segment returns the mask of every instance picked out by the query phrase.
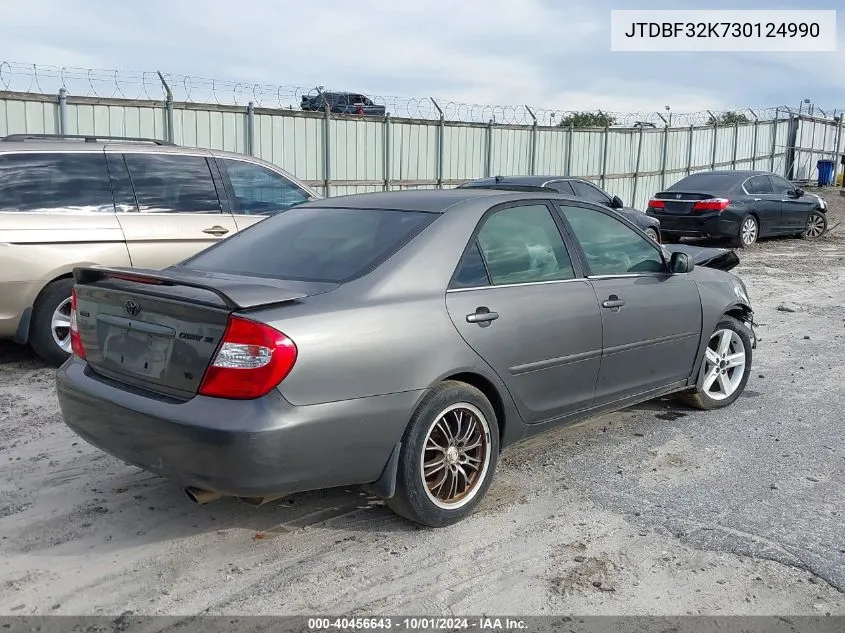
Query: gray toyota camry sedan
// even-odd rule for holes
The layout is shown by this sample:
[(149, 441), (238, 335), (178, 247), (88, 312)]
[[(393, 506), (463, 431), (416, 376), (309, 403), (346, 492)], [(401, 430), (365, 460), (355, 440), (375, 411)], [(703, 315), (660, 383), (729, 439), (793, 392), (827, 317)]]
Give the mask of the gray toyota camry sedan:
[(71, 331), (73, 355), (58, 372), (57, 389), (64, 421), (83, 439), (122, 460), (179, 482), (196, 502), (231, 496), (257, 503), (301, 491), (359, 484), (406, 518), (430, 526), (450, 525), (471, 513), (490, 486), (501, 450), (529, 436), (600, 413), (671, 393), (704, 410), (727, 406), (738, 398), (748, 381), (755, 344), (752, 310), (744, 283), (730, 271), (738, 261), (733, 251), (682, 246), (662, 247), (607, 207), (552, 193), (463, 189), (365, 194), (310, 202), (265, 220), (166, 270), (84, 268), (75, 270)]

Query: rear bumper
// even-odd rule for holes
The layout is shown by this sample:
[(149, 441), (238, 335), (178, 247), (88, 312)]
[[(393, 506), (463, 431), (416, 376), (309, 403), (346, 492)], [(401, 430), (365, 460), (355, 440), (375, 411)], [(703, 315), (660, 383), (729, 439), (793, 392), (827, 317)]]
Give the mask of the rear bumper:
[(422, 392), (407, 392), (311, 406), (292, 406), (275, 390), (263, 398), (249, 401), (233, 401), (197, 396), (186, 402), (173, 401), (128, 388), (95, 375), (83, 361), (72, 358), (57, 373), (57, 394), (65, 423), (88, 443), (122, 460), (186, 486), (194, 486), (233, 496), (249, 497), (290, 494), (303, 491), (374, 482), (378, 480), (406, 426)]
[(649, 217), (654, 217), (660, 221), (660, 230), (661, 234), (683, 237), (732, 237), (738, 234), (739, 228), (738, 221), (724, 215), (716, 213), (688, 215), (654, 214), (649, 213)]

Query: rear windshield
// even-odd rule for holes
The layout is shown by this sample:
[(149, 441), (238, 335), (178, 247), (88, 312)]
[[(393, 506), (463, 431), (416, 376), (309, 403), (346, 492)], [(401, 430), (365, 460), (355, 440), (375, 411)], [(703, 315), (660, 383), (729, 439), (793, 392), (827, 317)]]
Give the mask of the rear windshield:
[(264, 220), (185, 261), (181, 265), (198, 270), (307, 281), (341, 283), (367, 273), (396, 252), (438, 216), (434, 213), (367, 209), (295, 207)]
[(698, 192), (706, 193), (724, 191), (731, 189), (744, 179), (743, 177), (732, 173), (702, 173), (689, 176), (669, 187), (668, 191), (681, 191), (693, 193)]

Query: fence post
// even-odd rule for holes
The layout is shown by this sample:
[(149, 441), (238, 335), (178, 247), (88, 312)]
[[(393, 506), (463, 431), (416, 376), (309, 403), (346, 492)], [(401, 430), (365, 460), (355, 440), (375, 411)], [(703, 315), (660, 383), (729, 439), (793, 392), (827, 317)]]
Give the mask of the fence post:
[(391, 177), (390, 179), (392, 162), (391, 151), (392, 146), (391, 141), (391, 124), (390, 113), (386, 113), (384, 119), (383, 142), (383, 174), (384, 180), (383, 187), (384, 191), (389, 191), (390, 187)]
[(713, 127), (713, 139), (711, 155), (711, 170), (715, 170), (716, 156), (717, 147), (718, 127), (718, 120), (713, 113), (707, 110), (708, 114), (710, 115)]
[(58, 95), (59, 115), (58, 126), (60, 135), (64, 135), (68, 133), (67, 118), (67, 91), (63, 86), (59, 91)]
[(637, 200), (636, 200), (638, 184), (638, 174), (640, 166), (642, 150), (643, 130), (642, 124), (639, 129), (638, 142), (637, 154), (634, 173), (632, 192), (632, 199), (631, 203), (634, 208), (637, 208)]
[(738, 121), (734, 121), (734, 126), (733, 145), (732, 152), (732, 169), (736, 169), (737, 154), (738, 146)]
[(525, 107), (533, 120), (530, 146), (529, 167), (529, 171), (530, 175), (536, 175), (536, 169), (538, 145), (538, 121), (535, 115), (529, 106), (525, 105)]
[(324, 145), (323, 149), (324, 157), (324, 193), (325, 197), (330, 197), (331, 177), (331, 153), (330, 124), (330, 108), (327, 102), (324, 109), (323, 126)]
[(752, 153), (752, 170), (756, 170), (757, 151), (758, 135), (758, 129), (759, 119), (756, 114), (753, 110), (749, 108), (748, 110), (754, 118), (753, 128), (752, 135), (753, 137), (752, 142), (753, 146)]
[(770, 167), (769, 171), (774, 172), (775, 159), (776, 155), (777, 143), (778, 128), (779, 122), (779, 108), (776, 108), (775, 117), (772, 122), (772, 141), (771, 146)]
[(166, 140), (171, 143), (174, 143), (175, 136), (174, 125), (174, 108), (172, 92), (162, 73), (158, 70), (157, 73), (165, 90), (166, 98), (165, 104), (166, 108)]
[(254, 102), (250, 101), (247, 107), (247, 135), (246, 142), (248, 155), (255, 156), (254, 120), (255, 114)]
[(438, 135), (437, 147), (438, 147), (436, 164), (437, 170), (437, 187), (442, 190), (443, 184), (444, 160), (444, 131), (445, 119), (443, 111), (434, 99), (430, 97), (430, 99), (439, 114)]
[(568, 128), (567, 141), (567, 151), (565, 171), (565, 176), (571, 176), (572, 153), (573, 143), (574, 128), (574, 124), (570, 123)]
[(601, 187), (606, 188), (606, 177), (608, 156), (609, 136), (609, 121), (606, 117), (605, 122), (603, 144), (603, 146), (601, 176)]
[(687, 176), (691, 175), (692, 162), (693, 146), (694, 130), (694, 126), (690, 125), (689, 129), (688, 150), (687, 163), (686, 174)]
[(661, 170), (660, 174), (661, 178), (661, 190), (665, 188), (668, 141), (669, 122), (657, 111), (658, 116), (664, 121), (664, 126), (661, 161)]
[(488, 122), (487, 131), (486, 153), (485, 164), (485, 176), (490, 178), (492, 169), (492, 155), (493, 133), (493, 128), (494, 120), (490, 119)]

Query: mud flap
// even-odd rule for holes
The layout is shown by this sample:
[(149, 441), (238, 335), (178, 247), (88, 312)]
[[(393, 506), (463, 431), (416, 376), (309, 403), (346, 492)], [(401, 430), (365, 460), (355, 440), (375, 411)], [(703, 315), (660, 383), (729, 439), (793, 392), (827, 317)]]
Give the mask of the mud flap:
[(373, 483), (361, 485), (361, 488), (366, 492), (382, 499), (389, 499), (393, 497), (395, 493), (399, 459), (402, 443), (398, 442), (394, 447), (379, 479)]

